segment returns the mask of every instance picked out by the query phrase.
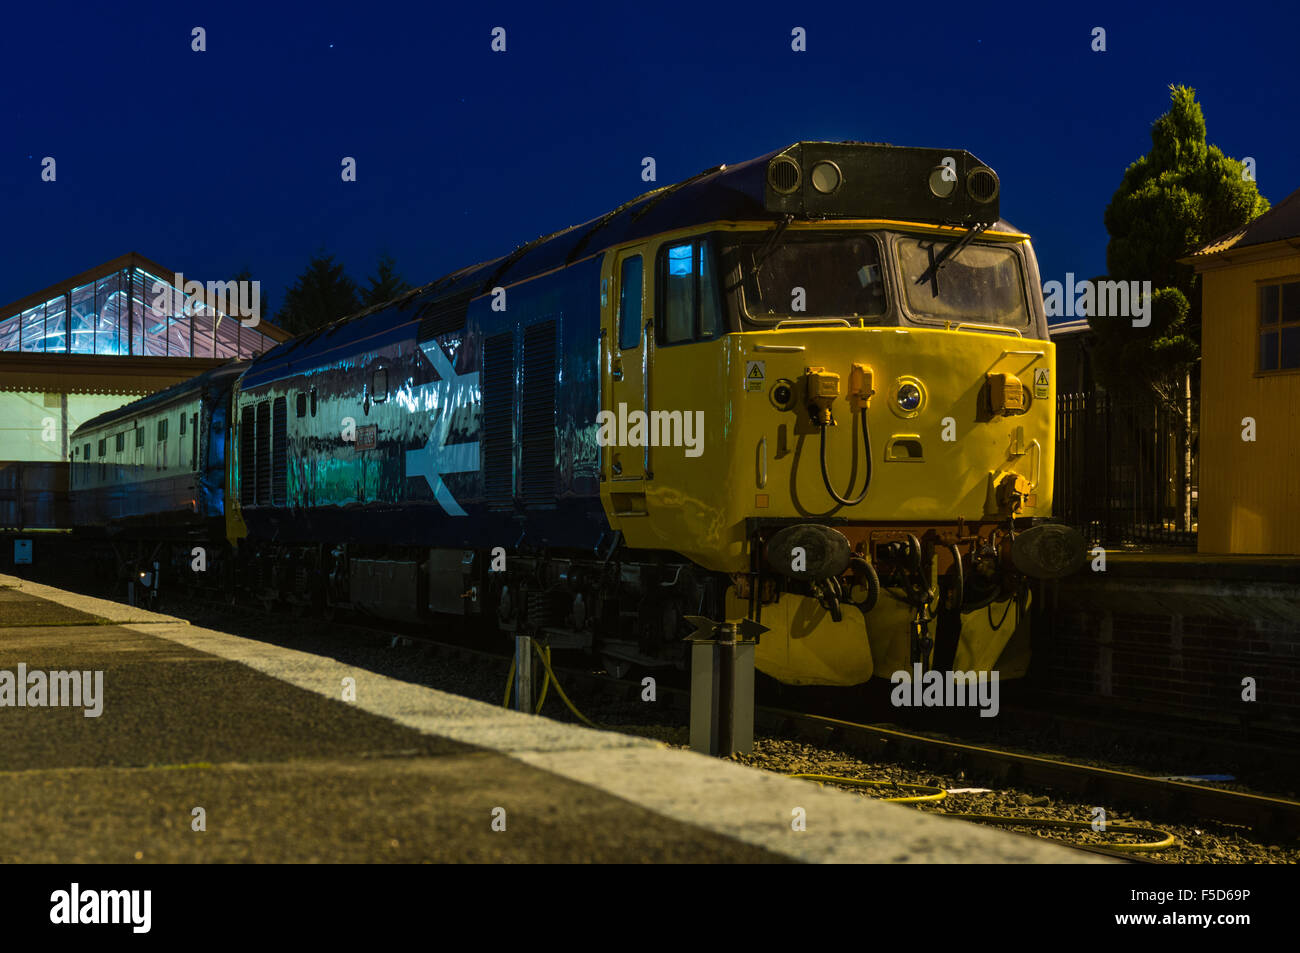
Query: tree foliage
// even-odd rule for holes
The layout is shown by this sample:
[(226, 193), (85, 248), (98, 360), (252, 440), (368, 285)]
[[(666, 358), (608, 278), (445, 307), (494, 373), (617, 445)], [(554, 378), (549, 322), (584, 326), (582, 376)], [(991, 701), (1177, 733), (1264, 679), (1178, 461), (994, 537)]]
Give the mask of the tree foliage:
[(1192, 268), (1177, 261), (1208, 242), (1252, 220), (1268, 208), (1254, 181), (1243, 176), (1243, 164), (1207, 142), (1205, 120), (1192, 88), (1171, 85), (1171, 108), (1152, 125), (1152, 150), (1129, 166), (1104, 215), (1110, 238), (1107, 250), (1108, 279), (1152, 283), (1151, 325), (1142, 329), (1115, 317), (1090, 317), (1089, 322), (1095, 333), (1094, 366), (1100, 381), (1109, 391), (1153, 391), (1162, 398), (1181, 390), (1181, 381), (1199, 356), (1200, 320), (1199, 281)]
[(277, 315), (276, 324), (295, 335), (308, 332), (359, 310), (361, 305), (355, 283), (347, 275), (342, 264), (335, 263), (333, 257), (321, 251), (314, 255), (304, 271), (287, 291), (284, 304)]
[(410, 290), (411, 286), (397, 273), (395, 259), (389, 254), (382, 254), (379, 260), (375, 274), (369, 277), (367, 286), (363, 291), (361, 297), (366, 306), (378, 305), (391, 300)]

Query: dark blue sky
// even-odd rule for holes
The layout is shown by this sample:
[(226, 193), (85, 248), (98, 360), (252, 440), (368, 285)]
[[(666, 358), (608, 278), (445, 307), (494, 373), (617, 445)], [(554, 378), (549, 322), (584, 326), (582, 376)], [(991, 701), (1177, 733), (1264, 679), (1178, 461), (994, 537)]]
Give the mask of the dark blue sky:
[[(315, 249), (332, 251), (360, 284), (385, 248), (415, 285), (604, 211), (652, 186), (640, 181), (641, 157), (655, 156), (661, 186), (721, 162), (734, 163), (804, 138), (854, 139), (969, 149), (1000, 172), (1003, 216), (1033, 236), (1045, 279), (1104, 273), (1106, 234), (1101, 216), (1127, 165), (1150, 147), (1149, 124), (1167, 108), (1170, 82), (1196, 87), (1212, 141), (1233, 157), (1255, 156), (1260, 189), (1274, 204), (1300, 186), (1300, 129), (1296, 105), (1297, 13), (1265, 4), (1184, 6), (1157, 12), (1137, 3), (1079, 5), (1077, 12), (1040, 5), (921, 3), (593, 3), (593, 5), (312, 3), (295, 12), (266, 3), (114, 4), (6, 7), (0, 25), (0, 305), (133, 249), (197, 280), (224, 279), (246, 265), (262, 282), (274, 310)], [(358, 182), (340, 181), (341, 157), (357, 158)], [(808, 53), (790, 52), (790, 31), (807, 28)], [(40, 181), (42, 157), (56, 157), (58, 182)], [(190, 51), (193, 26), (206, 27), (208, 52)], [(507, 53), (490, 52), (490, 31), (507, 29)], [(1094, 26), (1107, 29), (1107, 53), (1089, 49)]]

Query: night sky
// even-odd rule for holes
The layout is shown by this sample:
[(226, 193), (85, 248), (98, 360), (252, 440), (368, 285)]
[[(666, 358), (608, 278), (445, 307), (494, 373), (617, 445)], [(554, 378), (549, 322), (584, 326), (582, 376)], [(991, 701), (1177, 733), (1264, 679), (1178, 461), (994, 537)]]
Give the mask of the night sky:
[[(312, 3), (293, 13), (268, 3), (7, 5), (0, 17), (0, 305), (132, 250), (198, 280), (225, 279), (245, 266), (261, 279), (273, 312), (313, 251), (331, 251), (360, 285), (386, 250), (412, 285), (502, 253), (538, 235), (594, 217), (645, 190), (806, 139), (853, 139), (969, 149), (1001, 174), (1003, 217), (1033, 236), (1045, 281), (1105, 272), (1104, 209), (1128, 164), (1150, 148), (1149, 124), (1168, 108), (1170, 82), (1196, 87), (1212, 141), (1231, 156), (1256, 158), (1260, 190), (1273, 204), (1300, 186), (1300, 138), (1295, 79), (1299, 17), (1293, 4), (1191, 5), (1155, 13), (1136, 3), (1082, 5), (1078, 12), (998, 3), (609, 3), (597, 5)], [(358, 182), (340, 181), (342, 157), (357, 158)], [(794, 26), (807, 29), (808, 52), (789, 49)], [(507, 53), (490, 51), (492, 27), (506, 29)], [(641, 181), (643, 156), (657, 159), (658, 182)], [(191, 51), (192, 27), (207, 29), (207, 52)], [(57, 182), (40, 181), (44, 156), (57, 159)], [(1090, 50), (1095, 26), (1106, 28), (1107, 53)]]

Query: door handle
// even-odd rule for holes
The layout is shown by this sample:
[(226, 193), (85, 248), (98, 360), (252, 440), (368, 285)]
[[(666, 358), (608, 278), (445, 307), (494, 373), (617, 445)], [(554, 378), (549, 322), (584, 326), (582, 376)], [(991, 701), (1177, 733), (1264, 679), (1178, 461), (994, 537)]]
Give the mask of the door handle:
[(612, 364), (611, 375), (612, 380), (616, 382), (622, 381), (624, 377), (624, 373), (621, 358), (615, 358)]

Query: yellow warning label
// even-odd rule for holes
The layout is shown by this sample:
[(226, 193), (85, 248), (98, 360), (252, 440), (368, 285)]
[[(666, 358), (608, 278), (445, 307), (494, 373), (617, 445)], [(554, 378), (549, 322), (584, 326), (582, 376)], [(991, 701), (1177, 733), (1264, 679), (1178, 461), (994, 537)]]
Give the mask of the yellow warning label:
[(1038, 399), (1046, 398), (1049, 396), (1050, 372), (1048, 368), (1039, 368), (1034, 370), (1034, 397)]
[(765, 361), (746, 361), (745, 384), (745, 391), (761, 391), (765, 382)]

